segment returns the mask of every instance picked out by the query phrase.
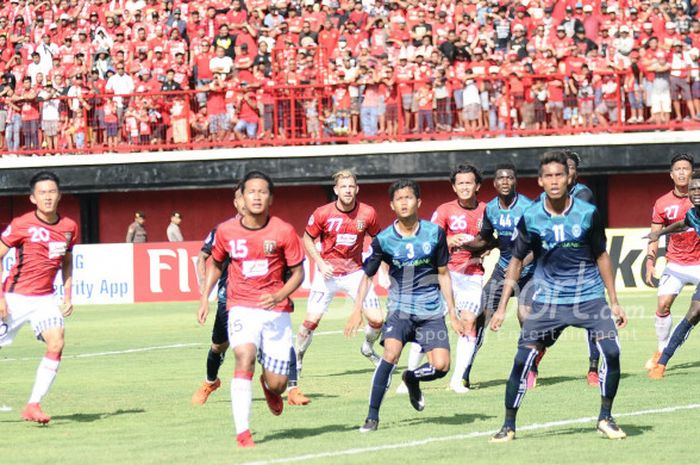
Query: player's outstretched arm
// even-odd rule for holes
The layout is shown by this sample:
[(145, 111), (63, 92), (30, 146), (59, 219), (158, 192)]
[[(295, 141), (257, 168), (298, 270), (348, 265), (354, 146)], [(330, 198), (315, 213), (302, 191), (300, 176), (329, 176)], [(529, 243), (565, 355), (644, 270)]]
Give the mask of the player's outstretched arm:
[(461, 248), (465, 249), (472, 252), (480, 252), (490, 250), (497, 246), (497, 242), (495, 239), (489, 240), (482, 238), (481, 234), (478, 234), (475, 238), (469, 241), (461, 243)]
[(619, 303), (614, 283), (614, 277), (612, 269), (612, 263), (609, 255), (607, 252), (603, 252), (596, 259), (598, 268), (608, 294), (609, 303), (618, 328), (624, 328), (627, 324), (627, 318), (625, 313)]
[(653, 227), (661, 225), (652, 225), (652, 229), (650, 233), (643, 237), (644, 238), (649, 239), (649, 242), (656, 242), (661, 236), (674, 234), (685, 231), (688, 227), (684, 219), (659, 229)]
[(64, 290), (64, 295), (62, 309), (63, 316), (67, 317), (71, 315), (73, 311), (72, 298), (72, 284), (73, 262), (73, 257), (72, 252), (67, 252), (63, 258), (62, 267), (62, 275)]
[(457, 317), (450, 274), (447, 266), (438, 267), (438, 281), (440, 286), (440, 290), (447, 305), (451, 325), (454, 331), (458, 333), (460, 336), (464, 336), (466, 332), (464, 328), (464, 322)]
[[(0, 284), (0, 320), (6, 320), (9, 315), (9, 311), (6, 303), (1, 281)], [(4, 256), (8, 253), (9, 249), (5, 244), (5, 243), (0, 241), (0, 278), (4, 273), (4, 271), (2, 263)]]
[(512, 295), (523, 267), (523, 260), (513, 256), (510, 261), (506, 271), (503, 287), (502, 295), (498, 305), (498, 309), (494, 313), (491, 319), (490, 326), (493, 331), (498, 331), (502, 325), (505, 319), (508, 301)]
[(309, 256), (314, 262), (323, 276), (327, 279), (332, 277), (334, 269), (332, 265), (326, 262), (321, 256), (316, 247), (315, 241), (313, 237), (309, 233), (305, 232), (303, 238), (303, 242), (304, 248)]
[(357, 294), (354, 299), (354, 303), (353, 310), (346, 324), (344, 331), (344, 336), (349, 337), (354, 336), (362, 323), (362, 316), (363, 304), (368, 293), (372, 282), (370, 277), (364, 272), (358, 288)]
[(270, 294), (263, 294), (259, 301), (262, 308), (270, 309), (279, 303), (285, 300), (295, 291), (296, 291), (303, 281), (304, 277), (304, 270), (301, 262), (299, 264), (289, 269), (290, 275), (282, 288), (277, 292)]
[(221, 278), (222, 273), (223, 263), (213, 259), (212, 264), (207, 270), (203, 290), (200, 296), (200, 303), (197, 315), (198, 321), (201, 325), (205, 325), (209, 310), (209, 304), (208, 297), (217, 281)]

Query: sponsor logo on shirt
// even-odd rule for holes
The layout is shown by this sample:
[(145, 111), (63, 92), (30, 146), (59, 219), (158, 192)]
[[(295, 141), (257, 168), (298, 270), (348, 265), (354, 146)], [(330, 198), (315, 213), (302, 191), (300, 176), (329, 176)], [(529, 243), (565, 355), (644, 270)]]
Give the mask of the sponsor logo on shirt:
[(66, 252), (67, 248), (67, 244), (64, 242), (48, 242), (48, 259), (52, 259), (64, 256)]
[(265, 276), (268, 272), (269, 269), (268, 264), (268, 260), (246, 260), (242, 262), (242, 272), (243, 276), (247, 278), (251, 278)]
[(336, 237), (336, 244), (338, 245), (347, 246), (351, 246), (355, 244), (357, 240), (357, 235), (355, 234), (338, 234)]

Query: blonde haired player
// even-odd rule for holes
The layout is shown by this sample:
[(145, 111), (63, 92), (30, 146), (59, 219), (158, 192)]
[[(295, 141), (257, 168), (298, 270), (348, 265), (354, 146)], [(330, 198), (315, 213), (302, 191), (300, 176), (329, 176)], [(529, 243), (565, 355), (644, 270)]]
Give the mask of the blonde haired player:
[[(339, 292), (343, 292), (354, 299), (363, 276), (362, 265), (362, 252), (365, 235), (376, 236), (380, 231), (374, 208), (357, 200), (359, 189), (356, 176), (350, 170), (341, 170), (333, 175), (335, 193), (337, 200), (317, 208), (310, 217), (303, 239), (304, 248), (319, 269), (314, 278), (308, 300), (306, 317), (300, 328), (296, 338), (297, 370), (301, 372), (302, 360), (311, 343), (313, 334), (335, 295)], [(368, 321), (365, 330), (365, 339), (361, 348), (361, 353), (376, 365), (380, 359), (373, 349), (373, 344), (379, 337), (383, 321), (383, 315), (376, 295), (371, 288), (364, 301), (363, 312)], [(316, 246), (316, 239), (321, 245), (320, 253)]]

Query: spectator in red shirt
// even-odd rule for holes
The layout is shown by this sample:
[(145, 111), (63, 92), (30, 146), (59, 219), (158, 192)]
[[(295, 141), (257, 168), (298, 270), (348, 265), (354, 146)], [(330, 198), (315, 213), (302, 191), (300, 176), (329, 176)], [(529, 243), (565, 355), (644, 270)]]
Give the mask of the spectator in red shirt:
[(259, 113), (256, 95), (252, 89), (245, 89), (248, 86), (241, 85), (245, 90), (243, 95), (238, 104), (236, 113), (238, 116), (238, 121), (234, 129), (237, 139), (242, 140), (245, 135), (249, 139), (255, 139), (259, 120)]

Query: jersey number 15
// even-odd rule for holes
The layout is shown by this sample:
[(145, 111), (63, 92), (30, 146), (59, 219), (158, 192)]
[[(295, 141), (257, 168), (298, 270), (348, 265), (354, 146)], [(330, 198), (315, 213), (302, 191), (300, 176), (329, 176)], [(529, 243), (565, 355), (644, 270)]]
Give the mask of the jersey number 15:
[(247, 239), (239, 239), (237, 240), (232, 240), (229, 242), (230, 252), (230, 256), (237, 259), (240, 258), (245, 258), (248, 254)]

